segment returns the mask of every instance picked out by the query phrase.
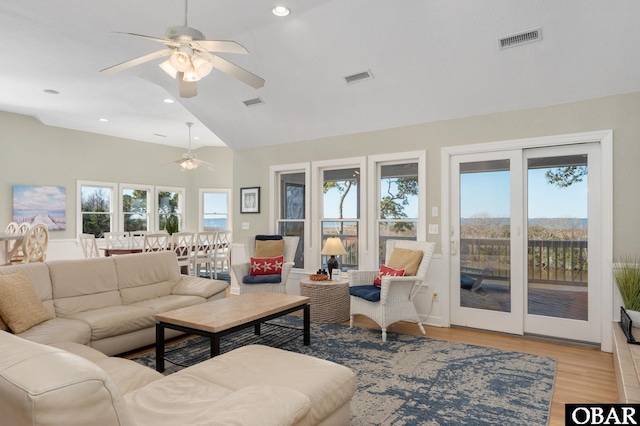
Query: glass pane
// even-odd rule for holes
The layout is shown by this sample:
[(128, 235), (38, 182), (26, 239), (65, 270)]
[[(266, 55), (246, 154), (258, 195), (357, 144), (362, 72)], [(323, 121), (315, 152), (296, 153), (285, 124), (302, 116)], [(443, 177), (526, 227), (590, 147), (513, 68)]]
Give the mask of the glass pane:
[(180, 193), (176, 192), (160, 191), (158, 194), (158, 210), (159, 214), (164, 215), (175, 213), (179, 213), (180, 203), (179, 204), (180, 198), (179, 200)]
[(417, 238), (417, 221), (380, 221), (378, 233), (379, 237), (379, 245), (378, 249), (379, 257), (379, 265), (384, 264), (385, 254), (385, 243), (387, 239), (402, 240), (411, 240), (415, 241)]
[(348, 168), (350, 169), (328, 170), (323, 172), (323, 218), (350, 219), (359, 218), (359, 179), (360, 173), (359, 168)]
[(99, 214), (101, 213), (82, 213), (82, 233), (92, 234), (98, 238), (102, 237), (104, 232), (109, 232), (111, 229), (111, 215), (107, 213)]
[(305, 194), (306, 190), (305, 185), (305, 173), (280, 174), (280, 185), (282, 197), (281, 201), (280, 218), (283, 219), (305, 219)]
[(81, 212), (111, 212), (110, 205), (111, 190), (106, 188), (97, 187), (81, 186)]
[(203, 193), (203, 225), (205, 231), (220, 230), (224, 230), (229, 229), (227, 221), (228, 215), (228, 200), (227, 193)]
[[(323, 247), (325, 242), (328, 237), (339, 237), (344, 245), (347, 254), (342, 256), (337, 256), (341, 271), (346, 271), (350, 269), (358, 269), (358, 222), (352, 221), (322, 221), (322, 242), (321, 247)], [(326, 262), (329, 256), (322, 256), (322, 264), (326, 269)]]
[(278, 234), (285, 236), (299, 236), (299, 241), (294, 259), (294, 268), (304, 268), (304, 221), (279, 221), (278, 224)]
[(552, 157), (529, 159), (528, 165), (528, 314), (588, 321), (588, 247), (587, 242), (588, 220), (588, 196), (587, 159), (586, 155)]
[(509, 160), (491, 161), (460, 164), (460, 275), (461, 279), (460, 292), (460, 305), (464, 307), (507, 312), (511, 312), (510, 274), (510, 181)]

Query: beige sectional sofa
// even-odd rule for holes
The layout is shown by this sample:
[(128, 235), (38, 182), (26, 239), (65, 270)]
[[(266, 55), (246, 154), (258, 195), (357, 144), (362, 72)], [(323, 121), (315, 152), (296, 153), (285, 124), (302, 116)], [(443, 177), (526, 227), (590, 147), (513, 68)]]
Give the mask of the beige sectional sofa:
[(350, 369), (331, 362), (300, 354), (259, 345), (245, 346), (166, 376), (127, 359), (107, 356), (87, 346), (75, 343), (45, 345), (21, 339), (9, 333), (0, 332), (0, 410), (3, 424), (51, 426), (96, 425), (271, 425), (305, 425), (340, 426), (349, 424), (351, 399), (355, 391), (355, 375)]
[[(44, 316), (50, 318), (16, 334), (25, 339), (41, 343), (74, 342), (92, 347), (108, 355), (120, 354), (155, 342), (155, 314), (212, 300), (226, 297), (228, 282), (181, 275), (175, 252), (169, 251), (159, 252), (76, 260), (62, 260), (39, 263), (24, 264), (0, 268), (0, 275), (8, 275), (22, 272), (30, 282), (49, 315)], [(24, 309), (15, 315), (32, 315), (27, 320), (37, 317)], [(167, 330), (166, 336), (171, 337), (180, 333)], [(6, 329), (6, 325), (1, 322), (0, 327)]]

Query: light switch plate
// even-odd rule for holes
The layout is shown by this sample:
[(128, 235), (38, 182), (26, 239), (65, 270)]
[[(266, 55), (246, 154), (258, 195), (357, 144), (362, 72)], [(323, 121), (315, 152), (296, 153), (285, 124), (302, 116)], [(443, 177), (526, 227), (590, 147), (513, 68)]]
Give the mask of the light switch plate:
[(245, 230), (249, 230), (250, 228), (250, 223), (248, 222), (242, 222), (242, 229)]
[(436, 207), (432, 207), (432, 217), (438, 217), (439, 213), (437, 205)]
[(431, 234), (438, 234), (439, 232), (438, 228), (438, 224), (429, 224), (428, 227), (428, 233)]

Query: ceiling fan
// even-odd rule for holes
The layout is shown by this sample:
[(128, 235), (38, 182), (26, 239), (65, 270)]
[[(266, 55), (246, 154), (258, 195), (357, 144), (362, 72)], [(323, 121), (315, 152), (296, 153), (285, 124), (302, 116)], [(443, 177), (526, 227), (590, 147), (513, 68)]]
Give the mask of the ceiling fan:
[(188, 153), (183, 154), (182, 158), (175, 161), (175, 163), (179, 164), (183, 169), (183, 171), (193, 170), (200, 166), (204, 166), (211, 171), (215, 171), (214, 165), (205, 161), (197, 159), (197, 156), (191, 152), (191, 128), (194, 123), (188, 122), (186, 124), (189, 129), (189, 148)]
[(104, 69), (100, 71), (106, 74), (118, 72), (158, 58), (169, 56), (168, 60), (158, 65), (173, 78), (178, 77), (180, 97), (189, 98), (197, 95), (196, 82), (210, 73), (215, 68), (255, 88), (263, 87), (265, 82), (262, 78), (210, 52), (245, 54), (249, 53), (244, 47), (234, 41), (220, 40), (207, 40), (201, 31), (187, 26), (187, 16), (188, 0), (185, 0), (184, 17), (184, 26), (175, 26), (167, 29), (165, 39), (133, 33), (120, 33), (148, 39), (164, 44), (167, 48)]

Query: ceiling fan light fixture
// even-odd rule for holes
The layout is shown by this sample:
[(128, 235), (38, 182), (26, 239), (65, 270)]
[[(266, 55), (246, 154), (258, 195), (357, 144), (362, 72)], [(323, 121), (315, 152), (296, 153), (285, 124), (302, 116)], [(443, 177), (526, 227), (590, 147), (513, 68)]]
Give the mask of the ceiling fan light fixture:
[(194, 67), (195, 72), (199, 79), (204, 77), (208, 75), (212, 70), (213, 66), (209, 60), (197, 54), (195, 54), (192, 59), (193, 69)]
[(198, 163), (192, 159), (190, 158), (180, 164), (183, 169), (188, 170), (192, 170), (197, 168), (198, 167)]
[(165, 71), (168, 75), (175, 79), (177, 75), (177, 71), (171, 64), (170, 59), (169, 59), (158, 65), (160, 66), (159, 67)]
[(200, 80), (200, 78), (197, 73), (194, 67), (190, 66), (184, 73), (183, 76), (183, 81), (188, 82), (194, 82)]
[(171, 64), (176, 71), (181, 72), (186, 72), (191, 66), (191, 57), (193, 53), (192, 49), (188, 46), (182, 45), (172, 54), (169, 59)]

